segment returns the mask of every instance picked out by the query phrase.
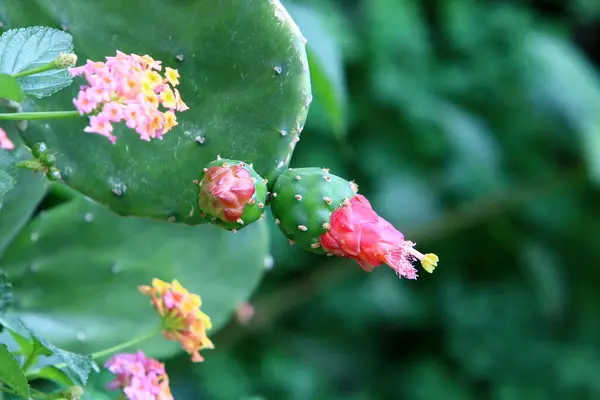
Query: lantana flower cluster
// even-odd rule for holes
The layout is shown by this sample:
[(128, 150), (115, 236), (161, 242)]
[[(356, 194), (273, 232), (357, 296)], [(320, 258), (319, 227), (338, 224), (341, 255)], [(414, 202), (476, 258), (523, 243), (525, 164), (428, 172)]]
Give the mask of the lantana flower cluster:
[(169, 380), (163, 364), (156, 360), (148, 357), (142, 352), (138, 352), (129, 354), (125, 353), (117, 354), (106, 362), (105, 367), (116, 376), (114, 380), (108, 384), (108, 388), (112, 390), (121, 390), (128, 400), (174, 400), (169, 385)]
[(213, 349), (214, 345), (207, 335), (207, 330), (212, 328), (211, 318), (200, 310), (202, 303), (200, 296), (189, 293), (176, 279), (170, 283), (154, 278), (151, 286), (139, 286), (140, 293), (151, 296), (153, 306), (162, 318), (163, 328), (163, 334), (166, 339), (180, 342), (184, 350), (190, 354), (193, 362), (200, 362), (205, 361), (198, 351), (205, 349)]
[(188, 106), (182, 101), (179, 91), (175, 88), (179, 83), (179, 72), (166, 66), (163, 77), (159, 72), (163, 69), (160, 62), (147, 55), (126, 54), (118, 51), (115, 57), (107, 57), (105, 62), (87, 60), (85, 65), (69, 69), (71, 76), (84, 76), (88, 85), (83, 85), (73, 103), (81, 115), (89, 115), (89, 126), (85, 127), (86, 132), (99, 134), (105, 136), (114, 144), (117, 138), (113, 133), (113, 124), (124, 121), (127, 127), (135, 130), (142, 140), (149, 141), (161, 137), (178, 124), (175, 112), (188, 111)]

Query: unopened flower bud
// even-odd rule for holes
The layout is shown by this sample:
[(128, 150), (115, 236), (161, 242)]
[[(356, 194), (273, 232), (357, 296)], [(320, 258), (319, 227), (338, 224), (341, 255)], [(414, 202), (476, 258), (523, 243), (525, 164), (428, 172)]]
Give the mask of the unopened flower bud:
[(62, 69), (71, 68), (75, 66), (77, 62), (77, 55), (73, 53), (67, 53), (61, 52), (57, 58), (55, 59), (54, 63), (57, 69)]

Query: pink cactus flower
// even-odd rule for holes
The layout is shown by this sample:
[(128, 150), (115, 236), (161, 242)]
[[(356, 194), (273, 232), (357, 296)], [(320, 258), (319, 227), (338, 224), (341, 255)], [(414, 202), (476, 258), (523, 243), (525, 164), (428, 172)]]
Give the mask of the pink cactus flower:
[(329, 230), (320, 236), (320, 243), (323, 249), (335, 256), (350, 258), (358, 262), (364, 270), (370, 272), (375, 267), (384, 263), (390, 266), (401, 277), (412, 279), (417, 279), (417, 271), (412, 265), (414, 261), (419, 260), (426, 271), (432, 273), (440, 259), (434, 254), (423, 254), (414, 249), (414, 243), (406, 240), (403, 234), (394, 228), (392, 224), (379, 216), (372, 208), (368, 200), (363, 195), (357, 195), (332, 213), (330, 221), (326, 226)]
[(82, 87), (73, 102), (80, 115), (90, 115), (90, 124), (84, 131), (105, 136), (113, 143), (118, 139), (113, 134), (113, 123), (125, 122), (126, 126), (139, 134), (142, 140), (160, 139), (177, 124), (175, 111), (182, 112), (190, 108), (182, 101), (179, 91), (173, 88), (179, 84), (179, 72), (167, 67), (164, 78), (158, 71), (162, 70), (161, 61), (155, 61), (149, 56), (128, 55), (118, 51), (115, 57), (107, 57), (105, 62), (96, 62), (89, 60), (85, 65), (69, 69), (71, 76), (83, 76), (88, 84)]
[(173, 400), (169, 384), (169, 380), (163, 364), (156, 360), (147, 357), (143, 352), (139, 351), (135, 353), (130, 354), (122, 353), (114, 356), (106, 362), (105, 367), (116, 376), (114, 380), (107, 385), (110, 390), (122, 390), (125, 399), (132, 400)]

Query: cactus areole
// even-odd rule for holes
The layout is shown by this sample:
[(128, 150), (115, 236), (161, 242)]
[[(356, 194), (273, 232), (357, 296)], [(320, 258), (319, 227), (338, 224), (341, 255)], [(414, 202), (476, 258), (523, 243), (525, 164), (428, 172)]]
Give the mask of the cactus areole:
[(358, 189), (356, 185), (332, 174), (327, 169), (309, 168), (289, 170), (280, 175), (275, 182), (271, 208), (281, 231), (287, 236), (291, 243), (297, 244), (305, 250), (341, 257), (353, 259), (366, 271), (371, 272), (373, 268), (382, 264), (387, 264), (401, 277), (417, 279), (417, 272), (412, 263), (418, 259), (426, 271), (433, 272), (439, 259), (435, 254), (423, 254), (414, 249), (414, 243), (405, 239), (403, 234), (375, 212), (366, 198), (358, 193)]
[(203, 177), (200, 182), (199, 207), (215, 224), (231, 229), (239, 229), (246, 225), (255, 221), (262, 216), (266, 197), (266, 182), (253, 170), (251, 166), (241, 161), (220, 159), (220, 158), (206, 166), (203, 171)]

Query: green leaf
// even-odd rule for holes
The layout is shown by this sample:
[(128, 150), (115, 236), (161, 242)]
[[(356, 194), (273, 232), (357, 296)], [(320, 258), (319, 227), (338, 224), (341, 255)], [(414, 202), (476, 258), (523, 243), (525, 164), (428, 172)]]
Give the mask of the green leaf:
[(19, 364), (13, 355), (5, 344), (0, 344), (0, 383), (4, 384), (18, 395), (25, 399), (29, 399), (29, 385)]
[[(27, 326), (21, 318), (12, 312), (0, 316), (0, 324), (11, 331), (17, 342), (21, 348), (30, 349), (39, 355), (50, 357), (44, 360), (45, 364), (55, 365), (60, 363), (65, 364), (65, 371), (72, 381), (82, 385), (86, 384), (88, 377), (92, 370), (99, 370), (91, 356), (79, 354), (64, 350), (50, 343), (43, 339)], [(22, 339), (16, 339), (15, 333), (31, 342), (28, 344), (24, 344)], [(32, 375), (36, 375), (38, 371), (33, 371)]]
[(16, 161), (13, 153), (5, 150), (0, 149), (0, 209), (1, 209), (5, 195), (14, 187), (16, 180), (16, 169), (15, 165)]
[(4, 312), (12, 305), (13, 301), (12, 285), (2, 270), (0, 270), (0, 313)]
[[(54, 61), (61, 52), (70, 53), (73, 49), (72, 36), (65, 32), (48, 27), (35, 26), (26, 28), (12, 29), (5, 32), (0, 38), (0, 72), (12, 75), (39, 67)], [(17, 80), (25, 94), (34, 96), (39, 98), (48, 96), (62, 89), (71, 84), (72, 78), (66, 69), (58, 70), (52, 70), (19, 78)]]
[(44, 379), (52, 381), (68, 387), (74, 385), (73, 381), (65, 372), (60, 369), (53, 366), (46, 366), (41, 369), (30, 376), (30, 379)]
[(526, 46), (527, 54), (533, 64), (527, 71), (526, 80), (533, 96), (547, 111), (551, 116), (559, 115), (566, 119), (568, 123), (580, 136), (582, 144), (582, 149), (587, 161), (590, 176), (595, 183), (600, 185), (600, 76), (590, 63), (572, 44), (559, 37), (541, 33), (531, 37)]
[(21, 87), (17, 81), (17, 79), (12, 77), (11, 75), (0, 73), (0, 98), (11, 100), (19, 103), (24, 100), (25, 96)]
[[(77, 52), (79, 59), (102, 60), (120, 50), (126, 53), (148, 54), (181, 73), (179, 89), (190, 110), (177, 115), (179, 124), (160, 141), (143, 142), (136, 133), (120, 124), (114, 131), (119, 138), (114, 146), (105, 137), (83, 133), (88, 118), (55, 120), (50, 123), (30, 123), (23, 137), (29, 145), (43, 140), (57, 155), (57, 163), (66, 184), (122, 215), (142, 216), (194, 225), (207, 222), (198, 207), (198, 186), (194, 184), (205, 165), (220, 156), (252, 163), (255, 170), (272, 185), (276, 176), (288, 165), (298, 136), (303, 128), (311, 98), (310, 77), (303, 38), (297, 27), (279, 1), (253, 0), (181, 1), (175, 6), (167, 0), (147, 0), (142, 8), (137, 4), (118, 0), (94, 1), (69, 0), (58, 2), (35, 0), (20, 0), (5, 7), (12, 23), (25, 26), (45, 17), (69, 21), (69, 30), (78, 40)], [(74, 85), (46, 102), (34, 102), (37, 111), (56, 109), (72, 103), (80, 85)], [(155, 10), (170, 10), (160, 17)], [(92, 21), (81, 16), (94, 16)]]
[[(156, 328), (159, 320), (147, 297), (140, 294), (137, 289), (138, 285), (149, 284), (154, 277), (168, 281), (177, 279), (191, 291), (200, 294), (203, 300), (203, 309), (211, 317), (214, 327), (208, 334), (213, 334), (227, 321), (238, 305), (247, 300), (262, 276), (265, 258), (268, 253), (268, 232), (262, 220), (234, 234), (209, 225), (195, 227), (145, 219), (120, 217), (99, 205), (83, 199), (78, 200), (53, 208), (34, 220), (23, 230), (6, 251), (2, 264), (13, 281), (14, 290), (19, 302), (15, 309), (26, 323), (44, 333), (45, 338), (59, 346), (83, 353), (91, 353), (126, 341)], [(140, 346), (153, 356), (166, 356), (181, 350), (179, 345), (158, 337)]]
[[(11, 168), (13, 183), (13, 188), (4, 196), (3, 203), (0, 198), (0, 259), (5, 248), (27, 222), (46, 193), (47, 185), (46, 179), (41, 175), (22, 168), (15, 169)], [(32, 157), (30, 151), (24, 146), (22, 146), (22, 140), (18, 134), (14, 126), (10, 125), (6, 130), (9, 137), (17, 147), (11, 153), (14, 158), (13, 162), (26, 160)], [(2, 158), (2, 152), (0, 149), (0, 161)]]
[(315, 10), (304, 6), (286, 2), (286, 7), (300, 28), (307, 40), (307, 54), (310, 67), (311, 81), (315, 102), (312, 107), (322, 106), (326, 111), (332, 130), (337, 137), (343, 137), (346, 132), (346, 106), (347, 98), (341, 50), (339, 43), (329, 30), (322, 15)]

